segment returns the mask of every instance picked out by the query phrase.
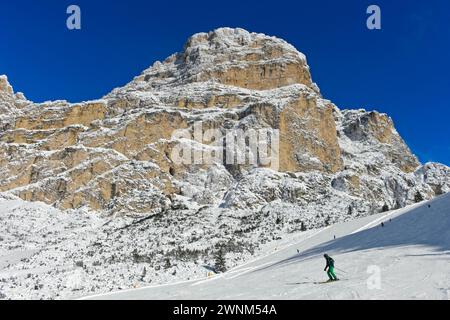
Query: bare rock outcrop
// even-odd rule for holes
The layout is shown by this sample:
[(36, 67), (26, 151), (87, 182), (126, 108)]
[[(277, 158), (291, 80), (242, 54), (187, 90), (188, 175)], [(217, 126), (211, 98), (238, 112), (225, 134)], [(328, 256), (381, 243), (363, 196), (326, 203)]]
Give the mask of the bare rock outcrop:
[[(404, 142), (388, 116), (374, 111), (356, 110), (340, 110), (331, 102), (323, 98), (312, 78), (305, 56), (284, 40), (240, 29), (222, 28), (208, 33), (199, 33), (188, 39), (182, 51), (156, 63), (123, 87), (114, 90), (100, 100), (72, 104), (65, 101), (34, 103), (27, 100), (23, 94), (15, 93), (5, 76), (0, 76), (0, 191), (9, 191), (28, 201), (41, 201), (65, 209), (85, 207), (103, 212), (141, 215), (161, 212), (178, 207), (180, 198), (204, 206), (258, 211), (268, 207), (274, 212), (290, 212), (291, 217), (304, 214), (308, 210), (321, 210), (329, 198), (329, 217), (319, 217), (310, 227), (328, 219), (337, 219), (345, 212), (369, 214), (387, 206), (391, 208), (403, 206), (414, 201), (418, 192), (426, 199), (449, 190), (449, 167), (437, 164), (421, 165)], [(214, 129), (225, 135), (228, 130), (266, 129), (279, 131), (278, 167), (275, 171), (260, 162), (253, 164), (227, 164), (224, 158), (212, 163), (178, 164), (172, 157), (173, 150), (186, 141), (173, 134), (183, 129), (189, 138), (195, 138), (195, 125), (200, 123), (204, 131)], [(221, 148), (219, 141), (201, 141), (191, 144), (199, 150)]]

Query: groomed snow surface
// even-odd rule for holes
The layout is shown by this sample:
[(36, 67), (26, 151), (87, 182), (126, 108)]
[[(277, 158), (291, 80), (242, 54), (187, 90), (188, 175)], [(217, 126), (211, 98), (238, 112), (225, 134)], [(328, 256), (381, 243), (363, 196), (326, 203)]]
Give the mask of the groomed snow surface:
[[(265, 256), (210, 278), (122, 291), (81, 298), (85, 299), (297, 299), (450, 299), (450, 194), (445, 194), (430, 201), (417, 204), (401, 209), (359, 219), (325, 228), (303, 232), (295, 243), (280, 243), (268, 250)], [(325, 262), (323, 256), (324, 252), (330, 254), (335, 260), (337, 268), (336, 272), (341, 281), (329, 283), (321, 283), (328, 278), (323, 270)]]
[[(163, 284), (132, 289), (133, 278), (119, 287), (126, 290), (117, 291), (117, 285), (112, 286), (113, 279), (121, 278), (126, 269), (99, 266), (93, 270), (96, 281), (104, 285), (106, 291), (115, 290), (109, 293), (92, 295), (85, 289), (93, 280), (88, 281), (81, 268), (74, 266), (67, 252), (78, 251), (98, 233), (105, 220), (94, 214), (63, 213), (44, 204), (25, 202), (16, 198), (0, 200), (1, 233), (0, 238), (0, 299), (65, 299), (69, 298), (92, 299), (351, 299), (450, 299), (450, 192), (434, 199), (397, 210), (378, 214), (323, 228), (288, 234), (281, 239), (267, 243), (256, 253), (260, 258), (242, 263), (222, 274), (206, 277), (206, 270), (196, 274), (199, 279), (172, 283), (161, 275), (155, 283)], [(328, 278), (323, 270), (325, 264), (324, 253), (331, 255), (336, 261), (336, 272), (341, 281), (321, 284)], [(129, 264), (129, 273), (138, 272)]]

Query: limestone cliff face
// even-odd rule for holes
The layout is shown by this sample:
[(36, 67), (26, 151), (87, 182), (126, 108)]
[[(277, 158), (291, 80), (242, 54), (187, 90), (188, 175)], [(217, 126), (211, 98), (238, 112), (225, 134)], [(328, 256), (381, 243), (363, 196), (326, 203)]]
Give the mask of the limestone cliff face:
[(244, 88), (259, 90), (267, 90), (298, 83), (303, 84), (317, 91), (317, 86), (312, 82), (305, 56), (283, 40), (261, 34), (250, 33), (241, 29), (222, 28), (208, 33), (200, 33), (193, 36), (186, 42), (183, 52), (171, 56), (162, 63), (157, 62), (135, 80), (147, 82), (148, 86), (155, 88), (170, 85), (175, 85), (213, 80), (222, 84)]
[(21, 106), (25, 103), (27, 103), (27, 100), (24, 95), (20, 92), (15, 93), (12, 87), (8, 81), (8, 78), (4, 75), (0, 75), (0, 119), (6, 118), (10, 114), (14, 112), (16, 108)]
[(11, 85), (10, 85), (6, 76), (2, 75), (1, 77), (0, 75), (0, 93), (3, 97), (2, 101), (3, 100), (5, 99), (4, 96), (12, 96), (13, 94), (13, 89)]
[[(157, 62), (124, 87), (116, 89), (100, 100), (74, 104), (59, 101), (37, 104), (14, 92), (6, 77), (0, 76), (0, 191), (9, 191), (27, 200), (45, 202), (65, 209), (86, 206), (95, 210), (127, 214), (146, 214), (176, 207), (180, 197), (202, 205), (256, 210), (280, 200), (300, 207), (306, 202), (319, 204), (324, 194), (328, 197), (337, 196), (344, 207), (359, 208), (360, 212), (379, 209), (386, 201), (392, 207), (413, 201), (414, 193), (421, 192), (426, 198), (449, 189), (448, 171), (433, 169), (435, 176), (432, 183), (423, 178), (423, 169), (396, 131), (390, 118), (383, 114), (361, 110), (340, 110), (320, 95), (318, 87), (312, 80), (305, 56), (283, 40), (238, 29), (222, 28), (211, 32), (196, 34), (187, 41), (182, 52), (172, 55), (163, 62)], [(224, 163), (185, 165), (174, 163), (170, 153), (182, 141), (172, 136), (175, 130), (183, 129), (193, 136), (193, 125), (200, 122), (207, 129), (267, 128), (280, 130), (279, 172), (273, 172), (261, 165), (228, 165)], [(205, 141), (199, 148), (212, 147)]]
[(281, 139), (280, 138), (281, 170), (294, 172), (316, 170), (327, 172), (334, 172), (339, 171), (342, 167), (342, 161), (336, 133), (336, 128), (333, 116), (333, 108), (330, 104), (326, 104), (318, 99), (301, 99), (293, 100), (280, 114), (279, 124)]
[(396, 130), (391, 119), (385, 114), (381, 114), (373, 111), (369, 112), (362, 110), (348, 110), (343, 112), (342, 126), (344, 135), (354, 142), (363, 143), (374, 148), (378, 148), (393, 164), (405, 172), (413, 172), (419, 165), (417, 158), (413, 155)]

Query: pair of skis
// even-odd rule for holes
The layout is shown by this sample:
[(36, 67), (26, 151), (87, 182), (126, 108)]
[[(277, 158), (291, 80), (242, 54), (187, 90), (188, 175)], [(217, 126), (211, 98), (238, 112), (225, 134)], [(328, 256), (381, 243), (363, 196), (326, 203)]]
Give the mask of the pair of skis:
[(324, 284), (331, 283), (343, 280), (344, 279), (336, 279), (338, 280), (334, 280), (330, 281), (330, 280), (319, 282), (314, 282), (314, 284)]
[(333, 283), (339, 281), (344, 281), (348, 279), (337, 279), (339, 280), (328, 281), (330, 280), (324, 281), (309, 281), (293, 283), (287, 283), (287, 285), (293, 285), (310, 284), (322, 284)]

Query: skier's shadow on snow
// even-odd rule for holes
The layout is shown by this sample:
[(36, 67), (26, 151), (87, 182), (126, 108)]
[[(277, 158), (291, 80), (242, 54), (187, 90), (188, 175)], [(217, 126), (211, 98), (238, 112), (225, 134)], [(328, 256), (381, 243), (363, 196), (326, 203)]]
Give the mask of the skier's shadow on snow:
[(259, 268), (252, 272), (258, 272), (264, 270), (283, 266), (287, 264), (296, 263), (321, 256), (325, 253), (340, 254), (363, 250), (382, 248), (391, 248), (407, 246), (425, 246), (433, 248), (439, 254), (450, 254), (450, 211), (450, 193), (447, 193), (417, 207), (406, 213), (387, 221), (383, 221), (385, 226), (381, 227), (381, 222), (377, 225), (368, 229), (352, 234), (322, 244), (286, 259), (277, 262), (270, 265)]

